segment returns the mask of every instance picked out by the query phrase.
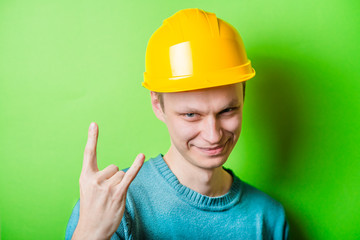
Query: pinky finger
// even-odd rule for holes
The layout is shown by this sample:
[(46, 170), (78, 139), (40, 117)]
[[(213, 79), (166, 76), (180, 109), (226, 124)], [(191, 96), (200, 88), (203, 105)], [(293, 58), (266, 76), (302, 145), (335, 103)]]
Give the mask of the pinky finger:
[(144, 162), (145, 158), (144, 154), (138, 154), (136, 158), (132, 165), (126, 173), (119, 185), (119, 188), (121, 192), (125, 191), (126, 192), (129, 186), (136, 176), (142, 166)]

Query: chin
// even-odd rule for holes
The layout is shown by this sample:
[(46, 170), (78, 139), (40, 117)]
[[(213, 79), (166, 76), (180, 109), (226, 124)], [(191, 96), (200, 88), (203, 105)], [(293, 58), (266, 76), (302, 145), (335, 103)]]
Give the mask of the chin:
[(227, 155), (208, 156), (196, 156), (195, 159), (197, 161), (195, 161), (198, 166), (199, 167), (205, 169), (215, 169), (223, 166), (227, 160), (229, 155), (225, 154)]
[(225, 164), (232, 150), (231, 144), (227, 144), (227, 145), (223, 151), (218, 153), (210, 153), (202, 151), (195, 147), (194, 146), (194, 151), (192, 155), (193, 162), (197, 165), (202, 168), (209, 169), (214, 169), (220, 167)]

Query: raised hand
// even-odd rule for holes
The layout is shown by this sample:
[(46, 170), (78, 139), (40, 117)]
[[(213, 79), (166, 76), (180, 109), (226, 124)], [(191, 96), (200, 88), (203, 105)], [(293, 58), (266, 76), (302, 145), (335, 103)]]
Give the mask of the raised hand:
[(120, 223), (124, 213), (126, 200), (126, 195), (128, 187), (136, 176), (144, 162), (145, 157), (142, 153), (138, 155), (130, 168), (126, 173), (119, 171), (118, 167), (114, 165), (110, 165), (101, 171), (99, 171), (97, 164), (96, 150), (98, 135), (98, 127), (95, 123), (91, 123), (89, 129), (87, 143), (85, 149), (82, 170), (79, 181), (80, 185), (80, 213), (79, 220), (72, 239), (110, 239), (116, 230)]

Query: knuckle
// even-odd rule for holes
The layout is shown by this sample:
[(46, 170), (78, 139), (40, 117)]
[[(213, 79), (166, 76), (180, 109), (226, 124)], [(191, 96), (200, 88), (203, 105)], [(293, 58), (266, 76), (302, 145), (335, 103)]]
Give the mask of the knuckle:
[(100, 186), (101, 180), (99, 175), (96, 176), (91, 179), (91, 185), (95, 187), (96, 187)]
[(119, 170), (118, 166), (117, 166), (113, 164), (109, 165), (109, 169), (110, 168), (113, 170), (119, 171)]
[(120, 179), (122, 179), (124, 177), (125, 173), (123, 171), (119, 171), (116, 173), (116, 177)]

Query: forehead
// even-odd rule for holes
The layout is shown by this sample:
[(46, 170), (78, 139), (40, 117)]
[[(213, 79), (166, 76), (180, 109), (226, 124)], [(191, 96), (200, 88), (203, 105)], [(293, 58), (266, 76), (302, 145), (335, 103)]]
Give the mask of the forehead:
[(242, 83), (223, 86), (204, 89), (192, 91), (169, 93), (163, 93), (163, 99), (165, 108), (172, 108), (176, 110), (185, 110), (189, 108), (202, 110), (211, 109), (223, 108), (229, 105), (237, 105), (242, 103), (243, 99), (243, 92)]

